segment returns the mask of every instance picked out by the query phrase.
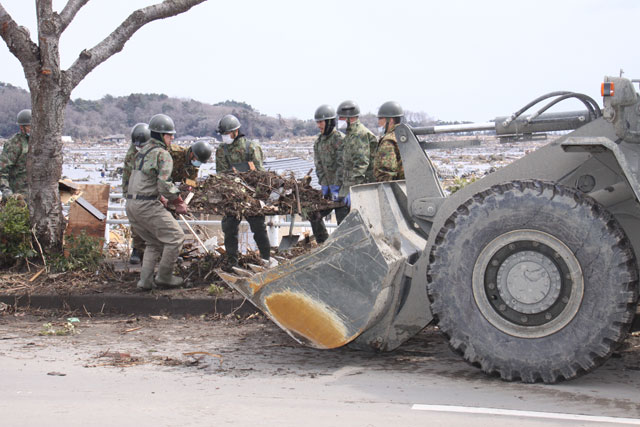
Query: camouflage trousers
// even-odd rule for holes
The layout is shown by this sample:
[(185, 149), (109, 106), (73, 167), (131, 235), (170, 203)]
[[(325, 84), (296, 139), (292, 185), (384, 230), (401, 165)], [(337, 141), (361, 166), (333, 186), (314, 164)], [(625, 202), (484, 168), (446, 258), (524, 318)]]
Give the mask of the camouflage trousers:
[(133, 226), (131, 229), (132, 244), (132, 248), (138, 252), (141, 253), (145, 252), (146, 244), (143, 238), (138, 234), (134, 231)]

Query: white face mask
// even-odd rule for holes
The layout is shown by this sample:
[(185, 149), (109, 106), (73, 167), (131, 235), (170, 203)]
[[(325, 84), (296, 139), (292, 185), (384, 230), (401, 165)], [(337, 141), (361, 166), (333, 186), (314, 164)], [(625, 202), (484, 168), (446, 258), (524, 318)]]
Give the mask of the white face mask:
[(378, 130), (379, 135), (384, 135), (385, 133), (385, 126), (380, 126), (379, 125)]
[(222, 141), (225, 143), (230, 143), (234, 140), (233, 139), (229, 134), (223, 134), (222, 137)]
[(343, 130), (347, 128), (347, 122), (344, 120), (339, 120), (338, 125), (338, 129), (342, 129)]

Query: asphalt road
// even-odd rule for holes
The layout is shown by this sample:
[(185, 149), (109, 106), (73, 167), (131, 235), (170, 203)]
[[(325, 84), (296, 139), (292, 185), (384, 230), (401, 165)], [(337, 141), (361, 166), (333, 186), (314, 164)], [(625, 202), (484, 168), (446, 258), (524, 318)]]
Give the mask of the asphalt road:
[[(244, 321), (228, 320), (146, 318), (80, 318), (74, 325), (72, 334), (57, 336), (39, 335), (44, 332), (63, 331), (66, 320), (6, 314), (0, 317), (0, 401), (1, 425), (40, 426), (110, 425), (127, 426), (188, 426), (193, 425), (278, 426), (392, 426), (435, 425), (459, 426), (482, 425), (500, 426), (579, 425), (640, 425), (640, 337), (630, 339), (620, 353), (595, 372), (572, 381), (555, 385), (508, 383), (486, 376), (451, 353), (442, 337), (431, 327), (392, 353), (374, 354), (344, 348), (327, 352), (301, 347), (271, 323), (259, 318)], [(501, 413), (497, 410), (524, 411)]]

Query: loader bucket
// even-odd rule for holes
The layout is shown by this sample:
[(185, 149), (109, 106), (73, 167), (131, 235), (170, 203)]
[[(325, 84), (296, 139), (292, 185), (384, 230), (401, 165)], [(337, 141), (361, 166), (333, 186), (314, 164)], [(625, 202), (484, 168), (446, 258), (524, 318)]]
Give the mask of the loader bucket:
[[(223, 280), (242, 294), (292, 337), (302, 344), (323, 349), (340, 347), (350, 342), (385, 319), (390, 323), (397, 310), (392, 307), (406, 297), (411, 280), (407, 280), (404, 271), (425, 247), (426, 239), (414, 232), (404, 216), (402, 208), (404, 186), (402, 182), (360, 185), (352, 188), (352, 211), (324, 244), (313, 251), (269, 270), (254, 275), (247, 271), (236, 269), (236, 275), (217, 271)], [(378, 349), (386, 349), (384, 336), (377, 334), (370, 345)], [(425, 293), (424, 304), (428, 313), (418, 331), (431, 320)]]

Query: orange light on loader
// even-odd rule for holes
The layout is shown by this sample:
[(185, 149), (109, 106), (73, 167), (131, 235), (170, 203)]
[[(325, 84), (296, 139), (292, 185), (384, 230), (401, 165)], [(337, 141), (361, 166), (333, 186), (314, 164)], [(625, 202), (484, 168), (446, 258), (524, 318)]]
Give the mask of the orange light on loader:
[(614, 96), (615, 92), (615, 90), (614, 83), (610, 82), (605, 82), (601, 84), (601, 96)]

